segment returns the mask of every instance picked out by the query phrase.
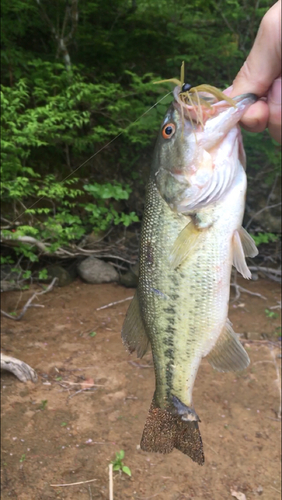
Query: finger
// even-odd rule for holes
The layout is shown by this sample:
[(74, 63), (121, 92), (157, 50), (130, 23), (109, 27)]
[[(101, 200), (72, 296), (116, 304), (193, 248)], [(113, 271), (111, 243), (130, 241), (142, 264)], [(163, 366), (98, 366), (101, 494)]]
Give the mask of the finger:
[(263, 100), (259, 100), (249, 108), (243, 116), (240, 122), (241, 126), (248, 131), (255, 132), (255, 133), (262, 132), (267, 126), (269, 119), (269, 107), (267, 103)]
[(273, 82), (273, 84), (268, 94), (267, 100), (269, 108), (269, 114), (268, 127), (270, 134), (277, 142), (281, 143), (281, 77)]
[(281, 1), (279, 0), (265, 15), (260, 25), (259, 30), (252, 49), (246, 61), (233, 82), (233, 88), (231, 93), (231, 97), (248, 92), (254, 93), (260, 97), (265, 95), (275, 79), (281, 75), (281, 29), (280, 25), (281, 11)]

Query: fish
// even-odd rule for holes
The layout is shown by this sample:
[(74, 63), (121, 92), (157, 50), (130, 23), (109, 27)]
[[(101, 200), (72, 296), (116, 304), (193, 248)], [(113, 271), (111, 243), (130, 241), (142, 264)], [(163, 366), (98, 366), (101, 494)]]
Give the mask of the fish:
[(155, 376), (155, 390), (141, 440), (141, 449), (148, 452), (171, 453), (175, 447), (200, 465), (204, 464), (203, 444), (199, 428), (200, 419), (194, 407), (192, 395), (194, 383), (202, 359), (206, 358), (213, 368), (222, 372), (242, 370), (248, 366), (249, 358), (228, 318), (228, 310), (232, 264), (247, 280), (252, 277), (244, 258), (256, 256), (258, 252), (252, 237), (242, 228), (247, 184), (245, 169), (246, 164), (240, 129), (238, 123), (244, 113), (258, 98), (253, 94), (245, 94), (230, 100), (221, 99), (203, 86), (198, 93), (186, 94), (178, 84), (173, 91), (174, 99), (163, 120), (156, 143), (148, 183), (141, 231), (139, 261), (139, 279), (136, 293), (129, 307), (122, 329), (122, 341), (131, 354), (134, 350), (141, 359), (151, 346)]

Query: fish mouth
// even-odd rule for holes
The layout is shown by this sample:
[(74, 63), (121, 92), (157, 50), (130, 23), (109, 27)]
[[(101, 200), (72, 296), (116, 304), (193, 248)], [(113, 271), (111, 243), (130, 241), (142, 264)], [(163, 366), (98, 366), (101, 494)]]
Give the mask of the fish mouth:
[(208, 120), (217, 116), (228, 109), (233, 108), (237, 109), (241, 115), (247, 108), (258, 100), (258, 96), (252, 93), (247, 93), (237, 96), (232, 99), (216, 88), (208, 85), (201, 85), (187, 92), (183, 93), (180, 86), (175, 87), (173, 94), (174, 96), (174, 106), (184, 118), (188, 119), (193, 126), (201, 125), (203, 129)]

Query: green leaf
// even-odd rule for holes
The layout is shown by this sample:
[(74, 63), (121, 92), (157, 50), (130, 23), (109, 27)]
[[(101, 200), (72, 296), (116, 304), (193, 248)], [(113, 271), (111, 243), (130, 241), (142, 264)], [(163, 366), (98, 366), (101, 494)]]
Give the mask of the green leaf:
[(124, 450), (120, 450), (120, 451), (116, 453), (116, 457), (120, 460), (122, 460), (124, 458), (125, 454)]
[(131, 471), (129, 467), (127, 466), (122, 466), (122, 471), (129, 476), (131, 476)]

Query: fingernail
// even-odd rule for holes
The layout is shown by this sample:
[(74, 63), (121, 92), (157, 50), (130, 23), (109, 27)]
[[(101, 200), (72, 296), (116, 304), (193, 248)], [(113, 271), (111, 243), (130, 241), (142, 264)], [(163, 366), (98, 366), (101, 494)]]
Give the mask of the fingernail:
[(233, 87), (233, 85), (231, 85), (231, 86), (224, 90), (223, 93), (228, 96), (232, 93)]
[(281, 78), (279, 78), (274, 81), (270, 90), (268, 94), (268, 100), (277, 105), (281, 105)]

